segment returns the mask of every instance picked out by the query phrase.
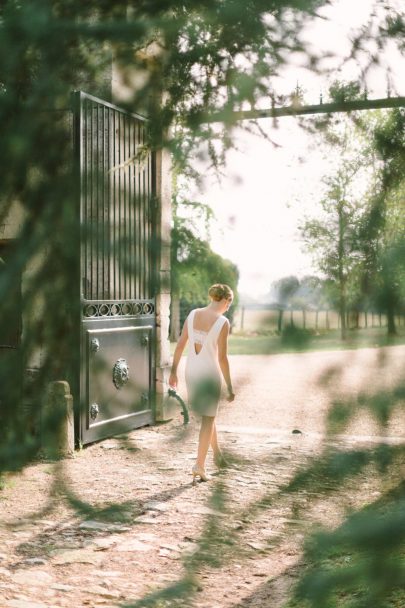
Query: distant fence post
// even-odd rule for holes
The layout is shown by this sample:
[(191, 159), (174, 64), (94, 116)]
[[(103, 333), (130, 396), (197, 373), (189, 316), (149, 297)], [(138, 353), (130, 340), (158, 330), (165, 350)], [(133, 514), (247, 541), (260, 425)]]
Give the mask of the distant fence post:
[(281, 308), (278, 309), (277, 329), (277, 330), (280, 334), (281, 333), (283, 324), (283, 320), (284, 310)]
[(246, 307), (242, 306), (241, 311), (240, 328), (241, 331), (243, 331), (244, 327), (244, 320), (245, 312), (245, 308)]

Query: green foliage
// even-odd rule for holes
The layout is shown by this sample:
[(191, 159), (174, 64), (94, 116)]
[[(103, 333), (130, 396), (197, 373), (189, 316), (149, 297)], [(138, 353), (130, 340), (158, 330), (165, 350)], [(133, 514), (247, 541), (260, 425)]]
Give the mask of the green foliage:
[[(224, 283), (229, 285), (234, 293), (234, 304), (228, 313), (231, 321), (238, 301), (238, 294), (237, 290), (239, 274), (235, 264), (212, 251), (209, 242), (211, 224), (215, 219), (212, 209), (207, 205), (194, 201), (187, 200), (178, 184), (176, 171), (174, 177), (172, 204), (173, 218), (173, 226), (171, 234), (171, 270), (172, 320), (171, 336), (172, 340), (176, 340), (181, 327), (186, 317), (191, 309), (198, 306), (206, 306), (209, 287), (215, 283)], [(174, 329), (172, 321), (177, 318), (178, 326)], [(203, 227), (205, 231), (205, 238), (200, 238)], [(176, 307), (181, 307), (177, 312)]]
[[(373, 112), (366, 118), (356, 115), (352, 118), (329, 124), (322, 132), (322, 138), (327, 142), (332, 154), (338, 152), (340, 159), (340, 165), (334, 174), (325, 178), (326, 195), (320, 202), (325, 217), (305, 220), (301, 228), (307, 249), (311, 251), (320, 271), (336, 286), (342, 323), (342, 336), (345, 335), (344, 319), (347, 308), (364, 309), (371, 308), (388, 314), (388, 334), (395, 334), (394, 314), (403, 309), (404, 272), (403, 261), (403, 203), (403, 174), (401, 170), (404, 160), (404, 111), (400, 109), (386, 112)], [(348, 86), (335, 83), (332, 92), (346, 91)], [(355, 95), (356, 87), (350, 86), (351, 96)], [(368, 183), (368, 187), (364, 189), (363, 183)]]
[[(405, 526), (404, 515), (404, 483), (398, 483), (394, 490), (387, 493), (386, 498), (351, 514), (333, 532), (321, 531), (315, 533), (307, 544), (306, 558), (310, 564), (304, 577), (297, 587), (296, 595), (298, 599), (308, 601), (310, 606), (316, 607), (349, 605), (355, 607), (371, 606), (384, 607), (390, 606), (390, 599), (394, 600), (398, 591), (403, 591), (399, 596), (403, 598)], [(381, 450), (357, 455), (353, 454), (346, 455), (347, 464), (341, 461), (335, 471), (330, 471), (330, 478), (337, 476), (337, 484), (346, 476), (360, 473), (372, 457), (378, 465), (388, 459), (390, 464), (383, 467), (385, 472), (397, 463), (401, 455), (387, 446)], [(353, 467), (357, 460), (357, 467)]]
[(305, 349), (309, 344), (311, 337), (311, 333), (308, 329), (301, 328), (290, 324), (285, 326), (282, 330), (281, 335), (281, 341), (282, 345), (288, 348), (293, 348), (298, 350)]
[(330, 279), (321, 278), (318, 276), (308, 275), (300, 279), (294, 276), (283, 277), (272, 283), (270, 291), (277, 305), (282, 309), (321, 310), (336, 309), (337, 305), (336, 284)]
[(404, 213), (405, 185), (402, 167), (405, 157), (404, 113), (401, 109), (382, 113), (377, 113), (368, 121), (363, 121), (362, 128), (370, 135), (372, 148), (379, 159), (379, 164), (375, 171), (374, 179), (367, 202), (366, 214), (359, 232), (359, 248), (363, 256), (362, 271), (362, 281), (367, 297), (371, 299), (379, 309), (387, 312), (389, 319), (389, 332), (392, 336), (396, 331), (394, 319), (395, 312), (404, 309), (405, 303), (404, 293), (405, 288), (404, 243), (405, 226)]
[(294, 276), (288, 276), (280, 279), (276, 281), (272, 284), (271, 289), (275, 291), (275, 296), (279, 304), (284, 307), (288, 307), (292, 298), (299, 288), (299, 280)]
[(332, 101), (339, 103), (356, 100), (360, 99), (362, 97), (361, 90), (361, 84), (357, 81), (352, 81), (347, 83), (336, 80), (331, 85), (329, 88), (329, 95)]
[(382, 185), (385, 190), (392, 189), (398, 186), (402, 183), (404, 178), (403, 169), (405, 158), (405, 111), (402, 107), (401, 109), (393, 109), (380, 119), (374, 129), (373, 137), (373, 141), (376, 151), (383, 162), (382, 175)]
[(209, 287), (214, 283), (225, 283), (231, 287), (235, 295), (235, 307), (237, 303), (237, 289), (239, 274), (235, 264), (212, 251), (208, 242), (196, 237), (192, 231), (184, 227), (173, 231), (173, 236), (176, 246), (172, 251), (177, 251), (177, 258), (172, 260), (172, 270), (178, 295), (181, 302), (182, 316), (182, 323), (192, 307), (206, 305)]
[[(31, 380), (30, 411), (34, 426), (38, 425), (46, 387), (51, 380), (69, 377), (81, 350), (76, 329), (80, 302), (73, 294), (78, 287), (80, 238), (77, 208), (78, 184), (72, 177), (72, 126), (70, 120), (70, 92), (77, 87), (107, 99), (111, 97), (111, 58), (127, 83), (136, 82), (125, 107), (135, 112), (146, 112), (150, 118), (149, 145), (155, 148), (163, 142), (170, 147), (178, 170), (188, 170), (187, 157), (199, 144), (203, 154), (209, 154), (215, 169), (224, 161), (224, 151), (232, 145), (233, 112), (274, 92), (270, 79), (296, 51), (304, 51), (299, 35), (304, 23), (325, 0), (253, 1), (238, 0), (182, 2), (36, 0), (25, 2), (5, 0), (0, 6), (0, 115), (2, 130), (0, 153), (1, 208), (0, 227), (12, 225), (14, 245), (2, 258), (0, 336), (9, 335), (20, 297), (15, 278), (24, 277), (21, 310), (24, 317), (24, 334), (18, 329), (15, 347), (2, 354), (0, 369), (1, 412), (0, 437), (0, 471), (20, 470), (37, 456), (41, 438), (28, 427), (26, 412), (21, 406), (21, 368), (36, 368)], [(371, 582), (366, 595), (372, 607), (395, 588), (402, 571), (395, 558), (403, 543), (403, 497), (399, 488), (381, 523), (372, 515), (366, 532), (356, 519), (331, 532), (330, 540), (340, 547), (364, 555), (373, 568), (354, 566), (349, 576), (312, 578), (311, 585), (302, 584), (303, 593), (315, 606), (329, 598), (336, 587), (357, 580)], [(185, 565), (186, 574), (178, 583), (139, 604), (159, 605), (167, 598), (191, 601), (200, 567), (220, 567), (235, 539), (221, 529), (220, 521), (208, 519), (198, 554)], [(215, 279), (236, 285), (237, 269), (211, 252), (205, 242), (177, 226), (181, 264), (194, 295)], [(95, 510), (69, 488), (63, 468), (57, 468), (51, 494), (54, 505), (63, 498), (80, 517), (95, 514), (107, 519), (123, 517), (123, 505), (113, 504)], [(376, 140), (386, 168), (383, 185), (399, 187), (400, 157), (394, 156), (390, 144), (402, 119), (402, 113), (384, 128)], [(332, 480), (338, 469), (342, 480), (369, 462), (387, 463), (395, 471), (394, 448), (387, 448), (391, 453), (373, 450), (361, 460), (353, 453), (325, 471)], [(400, 39), (404, 21), (391, 17), (383, 34)], [(278, 496), (264, 497), (260, 504), (248, 505), (246, 510), (253, 519), (259, 510), (284, 496), (282, 491)], [(227, 514), (223, 485), (214, 482), (213, 500)], [(220, 127), (206, 122), (209, 115), (220, 109), (224, 110), (224, 125)], [(60, 424), (59, 415), (41, 421), (50, 432)], [(379, 555), (385, 560), (376, 578), (375, 562)], [(380, 541), (386, 536), (390, 539), (390, 555)], [(384, 419), (389, 417), (390, 404), (383, 404)], [(316, 68), (316, 58), (307, 52), (308, 62)], [(318, 544), (324, 552), (325, 536), (320, 537)]]
[[(403, 310), (404, 277), (403, 183), (404, 139), (403, 110), (374, 113), (365, 118), (355, 115), (348, 127), (349, 145), (342, 150), (341, 132), (336, 132), (339, 123), (329, 124), (324, 135), (327, 143), (349, 157), (328, 181), (327, 198), (322, 200), (322, 208), (327, 214), (324, 221), (310, 220), (303, 225), (303, 233), (320, 269), (339, 289), (342, 318), (345, 308), (350, 304), (382, 311), (388, 316), (388, 334), (395, 334), (395, 313)], [(394, 472), (403, 458), (403, 448), (382, 443), (363, 451), (340, 454), (328, 454), (296, 478), (292, 490), (309, 482), (314, 489), (324, 482), (334, 489), (352, 477), (369, 476), (373, 467), (383, 476), (396, 480), (396, 484), (381, 500), (346, 515), (342, 524), (333, 530), (316, 532), (308, 543), (304, 558), (308, 565), (296, 591), (296, 601), (314, 608), (322, 608), (350, 606), (354, 608), (400, 606), (404, 598), (404, 487)], [(403, 386), (399, 385), (394, 391), (360, 394), (354, 399), (337, 399), (332, 402), (328, 420), (330, 435), (345, 433), (354, 417), (365, 411), (374, 419), (383, 436), (387, 431), (393, 412), (403, 401)], [(360, 168), (362, 162), (373, 168), (368, 177), (369, 186), (364, 192), (352, 194), (356, 167)], [(359, 86), (349, 87), (337, 85), (333, 92), (337, 101), (359, 96)], [(351, 149), (357, 149), (356, 159), (350, 158)]]

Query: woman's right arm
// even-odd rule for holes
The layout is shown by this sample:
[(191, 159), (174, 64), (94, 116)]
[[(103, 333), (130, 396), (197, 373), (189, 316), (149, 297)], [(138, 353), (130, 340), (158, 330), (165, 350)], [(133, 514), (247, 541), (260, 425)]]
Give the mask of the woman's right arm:
[(179, 363), (188, 339), (188, 325), (187, 318), (183, 326), (182, 332), (179, 339), (174, 353), (172, 366), (169, 378), (169, 385), (174, 388), (176, 388), (178, 383), (177, 372), (178, 365)]

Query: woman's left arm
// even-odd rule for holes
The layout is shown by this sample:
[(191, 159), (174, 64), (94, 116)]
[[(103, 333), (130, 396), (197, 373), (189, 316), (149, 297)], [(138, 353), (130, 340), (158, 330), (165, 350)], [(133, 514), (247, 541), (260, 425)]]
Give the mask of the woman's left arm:
[(227, 400), (231, 402), (235, 397), (232, 386), (228, 356), (227, 352), (228, 348), (228, 341), (229, 331), (230, 325), (228, 320), (227, 320), (221, 330), (218, 341), (218, 359), (220, 367), (222, 373), (227, 387), (228, 393)]

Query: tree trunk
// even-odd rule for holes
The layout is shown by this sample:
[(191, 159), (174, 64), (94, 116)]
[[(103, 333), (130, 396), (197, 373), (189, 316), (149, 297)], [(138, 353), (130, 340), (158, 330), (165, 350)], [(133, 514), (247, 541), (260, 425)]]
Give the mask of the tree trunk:
[(387, 309), (386, 313), (387, 319), (387, 330), (388, 336), (393, 336), (397, 335), (397, 333), (395, 321), (395, 311), (393, 307), (389, 306)]
[[(397, 291), (393, 284), (393, 281), (389, 282), (389, 274), (386, 273), (384, 278), (385, 278), (384, 284), (385, 314), (387, 322), (387, 330), (388, 336), (393, 336), (397, 335), (396, 325), (395, 320), (395, 309), (397, 304), (398, 298)], [(379, 318), (379, 322), (380, 328), (382, 325), (382, 316), (380, 311)]]
[(329, 313), (329, 309), (327, 309), (326, 312), (326, 328), (329, 332), (330, 328)]
[(345, 340), (346, 338), (346, 279), (344, 271), (344, 258), (345, 250), (344, 246), (345, 228), (344, 202), (340, 201), (338, 205), (339, 234), (338, 241), (338, 268), (339, 290), (339, 314), (341, 322), (341, 339)]
[(315, 330), (318, 331), (318, 320), (319, 312), (320, 311), (316, 310), (315, 321)]
[(339, 309), (340, 325), (341, 335), (341, 339), (344, 340), (346, 339), (346, 333), (347, 335), (346, 328), (346, 300), (344, 294), (340, 294)]
[(305, 309), (302, 310), (303, 322), (303, 329), (306, 329), (306, 313)]

